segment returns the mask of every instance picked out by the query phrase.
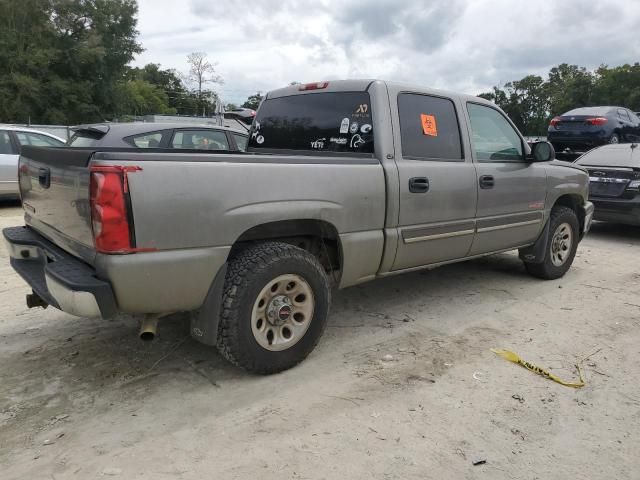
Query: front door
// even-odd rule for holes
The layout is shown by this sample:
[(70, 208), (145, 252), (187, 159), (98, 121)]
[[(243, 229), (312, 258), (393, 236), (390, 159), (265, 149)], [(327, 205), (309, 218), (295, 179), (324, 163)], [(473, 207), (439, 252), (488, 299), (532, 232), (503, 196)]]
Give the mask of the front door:
[(476, 171), (469, 155), (465, 155), (458, 118), (459, 114), (453, 101), (448, 98), (412, 93), (401, 93), (396, 97), (400, 123), (400, 148), (396, 148), (396, 162), (398, 167), (400, 187), (399, 240), (393, 270), (398, 270), (457, 259), (466, 256), (472, 244), (474, 233), (474, 220), (477, 197)]
[(539, 235), (544, 225), (544, 210), (546, 198), (546, 167), (544, 163), (533, 163), (526, 160), (523, 140), (514, 127), (500, 111), (489, 106), (468, 102), (467, 109), (470, 118), (472, 151), (476, 162), (478, 190), (478, 200), (476, 220), (476, 233), (470, 255), (475, 255), (524, 246), (533, 243)]

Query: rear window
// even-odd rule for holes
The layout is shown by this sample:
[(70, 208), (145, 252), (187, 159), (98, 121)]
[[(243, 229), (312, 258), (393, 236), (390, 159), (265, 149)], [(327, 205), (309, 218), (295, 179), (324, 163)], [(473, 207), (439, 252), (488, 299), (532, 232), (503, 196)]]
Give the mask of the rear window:
[(370, 99), (368, 92), (333, 92), (296, 95), (265, 100), (260, 107), (250, 133), (249, 148), (253, 150), (263, 149), (355, 154), (372, 154), (374, 150), (374, 137)]
[(583, 107), (581, 108), (573, 109), (563, 114), (563, 116), (578, 115), (606, 115), (613, 110), (609, 107)]
[(70, 139), (67, 146), (76, 147), (93, 147), (97, 145), (99, 141), (104, 135), (103, 133), (90, 131), (76, 131)]

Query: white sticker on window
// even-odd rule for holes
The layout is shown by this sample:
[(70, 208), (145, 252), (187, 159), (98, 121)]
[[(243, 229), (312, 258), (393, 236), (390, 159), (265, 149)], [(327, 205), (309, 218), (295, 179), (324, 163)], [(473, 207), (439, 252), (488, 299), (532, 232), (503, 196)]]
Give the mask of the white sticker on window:
[(340, 133), (343, 134), (348, 133), (349, 129), (349, 126), (350, 122), (349, 118), (344, 118), (341, 123), (340, 128)]

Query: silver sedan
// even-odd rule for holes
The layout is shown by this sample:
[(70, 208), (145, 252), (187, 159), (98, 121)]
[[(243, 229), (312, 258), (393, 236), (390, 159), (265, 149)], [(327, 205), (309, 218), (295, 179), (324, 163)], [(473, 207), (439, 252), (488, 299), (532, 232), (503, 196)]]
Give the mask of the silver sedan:
[(18, 179), (18, 162), (21, 146), (28, 145), (54, 147), (60, 147), (66, 145), (64, 140), (51, 134), (27, 128), (6, 126), (0, 126), (0, 199), (9, 198), (19, 198)]

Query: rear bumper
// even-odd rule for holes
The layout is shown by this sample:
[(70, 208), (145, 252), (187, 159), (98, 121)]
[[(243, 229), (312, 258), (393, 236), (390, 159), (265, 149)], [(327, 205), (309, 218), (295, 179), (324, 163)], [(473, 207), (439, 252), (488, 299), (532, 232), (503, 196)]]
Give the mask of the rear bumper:
[(556, 151), (561, 152), (567, 148), (572, 151), (587, 151), (595, 147), (603, 145), (608, 143), (610, 135), (606, 135), (606, 133), (595, 133), (591, 134), (585, 133), (578, 135), (563, 131), (559, 132), (548, 132), (547, 140), (553, 144)]
[(636, 195), (634, 198), (626, 199), (622, 198), (614, 199), (604, 199), (595, 197), (591, 197), (591, 201), (595, 204), (595, 210), (594, 219), (601, 221), (633, 225), (640, 226), (640, 195)]
[(31, 287), (36, 294), (49, 304), (61, 310), (76, 316), (109, 318), (115, 315), (118, 310), (112, 287), (108, 282), (96, 278), (93, 268), (57, 247), (29, 227), (11, 227), (3, 230), (3, 234), (9, 253), (12, 267)]
[(17, 181), (6, 181), (0, 180), (0, 198), (19, 198), (19, 186)]

